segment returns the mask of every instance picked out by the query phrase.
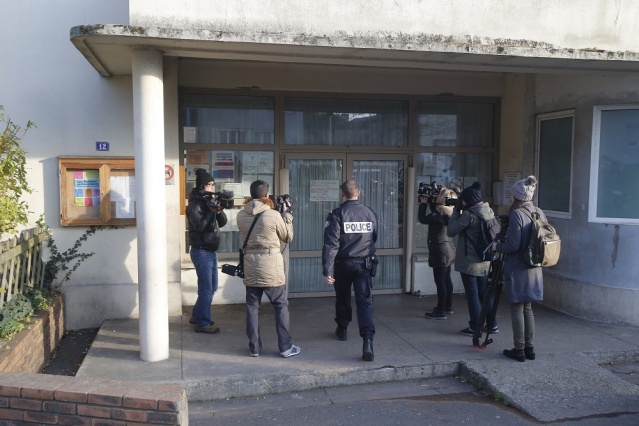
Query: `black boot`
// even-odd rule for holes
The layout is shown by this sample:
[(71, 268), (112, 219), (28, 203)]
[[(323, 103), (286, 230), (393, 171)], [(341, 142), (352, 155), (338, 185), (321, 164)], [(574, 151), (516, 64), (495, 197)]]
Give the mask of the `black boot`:
[(520, 362), (524, 362), (525, 361), (525, 357), (524, 350), (522, 349), (516, 349), (514, 348), (510, 350), (504, 350), (503, 353), (505, 356), (518, 361)]
[(338, 338), (339, 341), (346, 341), (347, 339), (347, 328), (343, 328), (339, 326), (336, 327), (335, 333)]
[(525, 347), (524, 350), (525, 358), (529, 360), (534, 360), (535, 358), (535, 354), (534, 347), (530, 346), (529, 347)]
[(363, 350), (362, 359), (365, 361), (373, 361), (374, 359), (373, 347), (373, 343), (372, 339), (364, 339), (363, 342)]

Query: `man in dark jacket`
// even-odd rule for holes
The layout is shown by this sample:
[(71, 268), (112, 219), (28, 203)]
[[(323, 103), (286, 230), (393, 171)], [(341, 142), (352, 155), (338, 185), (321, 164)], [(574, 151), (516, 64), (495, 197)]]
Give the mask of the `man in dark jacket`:
[(324, 280), (327, 284), (334, 285), (336, 296), (336, 318), (337, 328), (335, 332), (341, 342), (347, 340), (347, 327), (352, 319), (351, 296), (351, 286), (354, 289), (360, 335), (363, 339), (363, 351), (362, 360), (373, 361), (374, 357), (372, 341), (375, 333), (373, 318), (372, 285), (372, 275), (371, 270), (374, 266), (378, 224), (375, 212), (369, 208), (359, 203), (360, 189), (357, 181), (349, 180), (341, 185), (343, 203), (328, 215), (324, 228), (324, 243), (322, 255)]
[(186, 209), (186, 214), (188, 221), (190, 256), (198, 278), (198, 296), (189, 322), (195, 326), (193, 331), (202, 333), (213, 334), (219, 333), (220, 328), (213, 325), (210, 309), (214, 294), (218, 286), (217, 250), (220, 242), (220, 228), (226, 225), (227, 219), (223, 209), (213, 196), (215, 189), (215, 182), (212, 176), (204, 169), (196, 169), (196, 186), (189, 195), (188, 205)]

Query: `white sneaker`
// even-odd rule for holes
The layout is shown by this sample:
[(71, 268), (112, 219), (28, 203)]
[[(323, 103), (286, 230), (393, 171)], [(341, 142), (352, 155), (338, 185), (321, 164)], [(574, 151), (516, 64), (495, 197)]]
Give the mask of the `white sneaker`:
[(251, 357), (258, 357), (260, 356), (259, 353), (255, 353), (249, 352)]
[(289, 357), (294, 356), (300, 353), (301, 352), (301, 348), (297, 346), (293, 345), (288, 350), (280, 353), (281, 356), (286, 358)]

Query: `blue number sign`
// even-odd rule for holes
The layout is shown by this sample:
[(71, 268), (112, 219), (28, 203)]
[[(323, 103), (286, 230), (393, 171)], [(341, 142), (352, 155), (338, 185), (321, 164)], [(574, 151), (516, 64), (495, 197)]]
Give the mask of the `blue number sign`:
[(96, 151), (109, 151), (109, 142), (96, 142)]

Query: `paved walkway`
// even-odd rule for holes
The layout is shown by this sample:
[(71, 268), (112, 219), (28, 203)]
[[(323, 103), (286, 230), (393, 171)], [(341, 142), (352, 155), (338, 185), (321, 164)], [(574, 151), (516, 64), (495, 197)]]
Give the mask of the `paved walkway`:
[[(349, 340), (339, 342), (334, 335), (334, 298), (290, 299), (291, 329), (295, 344), (302, 347), (301, 355), (285, 359), (278, 355), (272, 307), (264, 302), (260, 314), (263, 350), (259, 358), (249, 357), (244, 324), (244, 305), (212, 306), (213, 319), (222, 330), (217, 336), (194, 333), (188, 322), (190, 314), (170, 318), (170, 359), (150, 364), (139, 359), (138, 321), (134, 319), (105, 321), (76, 376), (180, 384), (186, 388), (189, 401), (202, 401), (362, 384), (462, 375), (476, 385), (500, 394), (505, 401), (540, 421), (552, 421), (598, 415), (639, 412), (639, 385), (623, 378), (639, 375), (639, 328), (599, 324), (577, 319), (538, 305), (534, 309), (536, 324), (536, 360), (520, 363), (504, 357), (501, 350), (513, 347), (508, 303), (501, 303), (498, 314), (500, 333), (492, 335), (494, 342), (485, 349), (472, 349), (472, 338), (457, 332), (467, 326), (468, 315), (464, 295), (455, 295), (454, 312), (446, 321), (427, 320), (422, 315), (435, 305), (435, 296), (419, 297), (404, 294), (375, 296), (376, 335), (374, 340), (375, 360), (367, 363), (361, 360), (361, 339), (354, 321), (349, 328)], [(606, 364), (621, 364), (612, 368)]]

